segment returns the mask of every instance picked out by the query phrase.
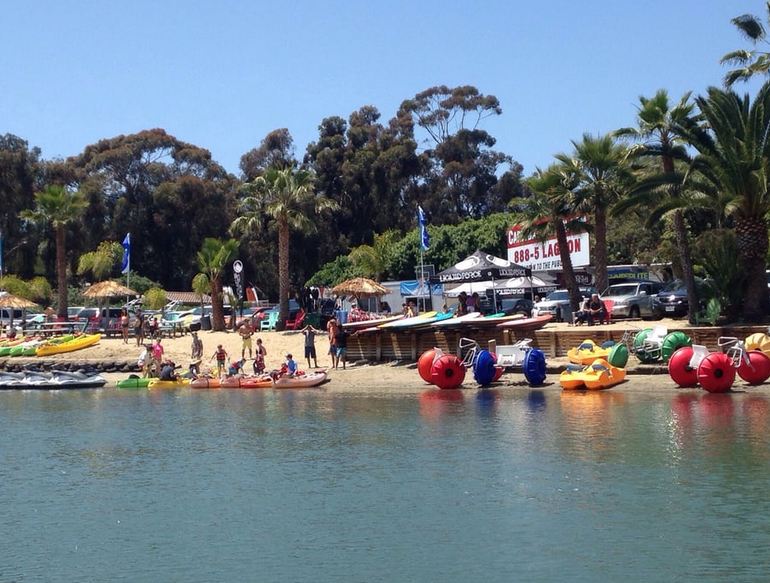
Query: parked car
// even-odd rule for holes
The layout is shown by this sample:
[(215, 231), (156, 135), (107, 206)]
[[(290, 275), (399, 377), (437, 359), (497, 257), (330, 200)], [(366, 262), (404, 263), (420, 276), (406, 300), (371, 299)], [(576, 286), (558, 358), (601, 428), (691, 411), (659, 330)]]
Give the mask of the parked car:
[[(689, 306), (686, 287), (683, 281), (679, 280), (674, 280), (665, 286), (653, 299), (653, 308), (658, 316), (677, 317), (687, 316), (689, 310)], [(705, 300), (708, 282), (700, 278), (695, 279), (697, 293), (701, 304), (699, 309), (705, 309)]]
[(14, 323), (14, 327), (23, 325), (22, 324), (24, 312), (20, 309), (1, 308), (0, 311), (0, 321), (4, 326), (9, 324), (12, 319)]
[[(550, 314), (558, 322), (564, 321), (571, 312), (569, 293), (567, 289), (559, 289), (551, 292), (544, 299), (534, 305), (538, 315), (546, 315)], [(583, 299), (587, 298), (596, 292), (594, 288), (586, 287), (581, 287), (580, 289)]]
[(660, 316), (653, 307), (653, 298), (663, 287), (660, 282), (646, 281), (613, 284), (601, 295), (602, 299), (612, 301), (612, 317), (627, 317), (631, 318), (648, 317), (648, 318)]

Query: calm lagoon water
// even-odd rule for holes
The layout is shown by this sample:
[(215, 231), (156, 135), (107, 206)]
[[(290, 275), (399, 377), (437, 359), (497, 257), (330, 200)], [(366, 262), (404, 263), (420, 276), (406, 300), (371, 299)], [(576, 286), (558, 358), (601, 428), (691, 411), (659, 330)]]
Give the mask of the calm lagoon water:
[(709, 395), (696, 392), (642, 392), (617, 390), (587, 394), (515, 389), (498, 393), (346, 394), (317, 391), (202, 391), (136, 392), (107, 389), (95, 391), (1, 393), (0, 398), (0, 581), (326, 581), (394, 582), (625, 581), (767, 581), (770, 576), (770, 403), (765, 395)]

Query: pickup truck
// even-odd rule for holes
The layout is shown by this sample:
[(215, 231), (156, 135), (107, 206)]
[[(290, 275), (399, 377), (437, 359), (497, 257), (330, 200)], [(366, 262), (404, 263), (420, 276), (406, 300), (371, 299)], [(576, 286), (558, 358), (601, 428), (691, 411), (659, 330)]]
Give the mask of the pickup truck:
[(653, 303), (653, 298), (662, 288), (662, 283), (649, 281), (640, 281), (610, 285), (606, 292), (601, 296), (603, 300), (612, 300), (612, 318), (621, 317), (636, 318), (645, 317), (650, 318), (659, 316)]

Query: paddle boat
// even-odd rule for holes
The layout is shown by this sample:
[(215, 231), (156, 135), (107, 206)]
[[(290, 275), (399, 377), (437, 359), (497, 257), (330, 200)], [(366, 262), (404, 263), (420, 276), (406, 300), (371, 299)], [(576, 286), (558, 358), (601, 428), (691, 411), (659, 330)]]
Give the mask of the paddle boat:
[(720, 337), (717, 344), (724, 352), (709, 353), (708, 349), (701, 345), (693, 345), (680, 348), (671, 357), (668, 364), (668, 370), (671, 377), (680, 387), (686, 388), (698, 386), (709, 392), (719, 393), (729, 391), (733, 384), (736, 374), (750, 385), (760, 385), (770, 378), (770, 357), (758, 350), (749, 350), (744, 342), (734, 337)]
[[(683, 332), (679, 331), (668, 333), (668, 331), (664, 326), (659, 326), (654, 328), (648, 328), (640, 331), (632, 335), (630, 342), (632, 351), (643, 364), (649, 364), (661, 361), (667, 363), (673, 353), (678, 349), (684, 346), (692, 345), (692, 341), (690, 337)], [(629, 333), (625, 333), (624, 339), (628, 337)]]
[(564, 371), (560, 375), (560, 383), (563, 388), (567, 390), (577, 390), (581, 389), (596, 390), (608, 389), (624, 381), (626, 376), (625, 369), (611, 365), (606, 359), (601, 358), (597, 358), (590, 364), (584, 367), (579, 367), (575, 365), (571, 365)]

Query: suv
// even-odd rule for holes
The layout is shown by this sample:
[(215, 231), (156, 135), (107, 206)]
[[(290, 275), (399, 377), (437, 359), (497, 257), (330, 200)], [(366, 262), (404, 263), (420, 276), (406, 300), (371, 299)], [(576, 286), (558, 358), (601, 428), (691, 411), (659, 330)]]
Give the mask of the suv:
[[(568, 318), (571, 311), (569, 292), (565, 289), (559, 289), (551, 292), (542, 300), (535, 304), (536, 315), (552, 315), (557, 322), (561, 322)], [(592, 288), (585, 288), (581, 287), (580, 290), (583, 300), (589, 297), (596, 291)]]
[(659, 315), (653, 305), (653, 298), (663, 287), (661, 283), (650, 281), (638, 281), (611, 285), (601, 297), (605, 300), (612, 300), (612, 317), (627, 317), (631, 318), (648, 317), (655, 317)]
[[(676, 317), (687, 316), (689, 309), (686, 284), (680, 280), (674, 280), (664, 287), (653, 299), (653, 310), (660, 316)], [(712, 282), (695, 277), (695, 285), (697, 294), (700, 299), (700, 303), (699, 310), (705, 310), (706, 304), (705, 299), (708, 295), (708, 288)]]

